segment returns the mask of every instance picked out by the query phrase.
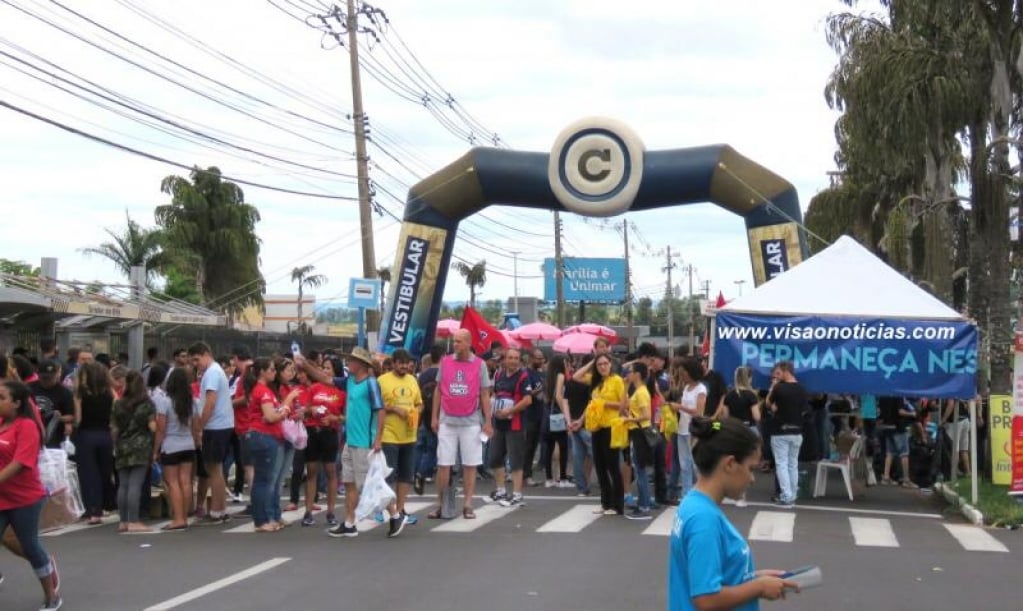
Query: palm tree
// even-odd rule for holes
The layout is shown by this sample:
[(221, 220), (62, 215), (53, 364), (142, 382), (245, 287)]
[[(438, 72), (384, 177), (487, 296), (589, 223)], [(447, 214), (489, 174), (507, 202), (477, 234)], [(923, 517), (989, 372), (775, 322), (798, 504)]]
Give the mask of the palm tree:
[(161, 272), (168, 259), (163, 250), (163, 236), (161, 230), (141, 227), (126, 211), (126, 227), (119, 233), (109, 227), (104, 230), (111, 240), (96, 246), (79, 249), (85, 256), (96, 255), (106, 258), (126, 277), (130, 277), (131, 267), (145, 267), (147, 286), (154, 275)]
[(322, 274), (312, 274), (315, 268), (313, 265), (305, 265), (305, 266), (293, 268), (291, 275), (292, 281), (296, 282), (298, 287), (298, 303), (297, 311), (300, 329), (305, 326), (303, 315), (303, 300), (304, 288), (318, 288), (327, 282), (327, 277)]
[(203, 301), (219, 310), (235, 314), (249, 305), (262, 305), (265, 282), (259, 269), (260, 240), (255, 233), (255, 224), (261, 219), (258, 210), (244, 201), (244, 194), (236, 184), (222, 180), (220, 171), (215, 166), (202, 171), (197, 167), (191, 171), (189, 179), (177, 176), (168, 176), (161, 182), (161, 191), (171, 196), (171, 203), (159, 206), (155, 210), (156, 223), (163, 229), (169, 256), (192, 263), (196, 289)]
[(376, 270), (377, 279), (378, 278), (381, 284), (380, 295), (380, 315), (383, 316), (385, 305), (386, 285), (391, 282), (392, 276), (390, 267), (381, 267)]
[(476, 289), (485, 285), (486, 281), (486, 261), (482, 260), (473, 265), (462, 262), (457, 262), (454, 266), (457, 271), (464, 277), (466, 283), (470, 290), (470, 306), (476, 309)]

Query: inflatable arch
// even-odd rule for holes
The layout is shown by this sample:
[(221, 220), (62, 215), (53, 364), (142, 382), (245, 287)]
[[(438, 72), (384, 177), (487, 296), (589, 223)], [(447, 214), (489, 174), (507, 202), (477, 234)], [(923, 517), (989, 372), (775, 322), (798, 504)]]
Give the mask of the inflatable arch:
[(459, 222), (493, 204), (566, 211), (589, 216), (611, 216), (630, 211), (711, 201), (745, 218), (755, 283), (759, 285), (807, 258), (807, 246), (797, 194), (790, 182), (741, 155), (726, 144), (646, 152), (641, 141), (626, 125), (612, 119), (590, 118), (572, 124), (560, 133), (550, 153), (477, 148), (410, 188), (399, 240), (386, 312), (381, 323), (378, 348), (386, 354), (401, 346), (417, 357), (430, 351)]

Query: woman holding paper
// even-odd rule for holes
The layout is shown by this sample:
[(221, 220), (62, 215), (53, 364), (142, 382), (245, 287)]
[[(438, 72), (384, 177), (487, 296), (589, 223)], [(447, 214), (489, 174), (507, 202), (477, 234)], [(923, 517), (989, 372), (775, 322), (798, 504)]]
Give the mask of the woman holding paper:
[(694, 418), (689, 429), (696, 442), (693, 448), (693, 459), (698, 472), (698, 482), (679, 506), (671, 533), (669, 563), (668, 610), (737, 609), (747, 611), (759, 609), (759, 599), (775, 600), (784, 597), (786, 588), (798, 591), (798, 583), (782, 578), (783, 571), (766, 570), (756, 571), (749, 546), (719, 507), (725, 498), (739, 499), (753, 481), (753, 470), (760, 460), (760, 442), (758, 436), (738, 419), (727, 418), (722, 420)]

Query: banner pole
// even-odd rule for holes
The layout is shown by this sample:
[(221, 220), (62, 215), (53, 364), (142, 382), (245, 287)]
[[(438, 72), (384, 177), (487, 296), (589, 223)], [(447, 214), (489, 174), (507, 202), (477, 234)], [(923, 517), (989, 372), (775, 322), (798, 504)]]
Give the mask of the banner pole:
[(976, 507), (978, 500), (978, 473), (979, 473), (977, 461), (977, 404), (976, 400), (969, 400), (970, 424), (970, 456), (971, 478), (971, 504)]

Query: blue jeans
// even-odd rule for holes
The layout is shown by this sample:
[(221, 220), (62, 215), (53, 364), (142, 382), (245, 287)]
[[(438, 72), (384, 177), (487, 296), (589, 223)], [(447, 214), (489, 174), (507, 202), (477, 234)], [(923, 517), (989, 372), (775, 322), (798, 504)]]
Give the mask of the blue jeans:
[(419, 435), (415, 447), (415, 473), (424, 477), (433, 477), (435, 473), (437, 464), (437, 435), (430, 428), (420, 428)]
[(278, 457), (278, 461), (274, 466), (275, 471), (274, 488), (274, 492), (271, 503), (271, 520), (278, 521), (282, 520), (281, 495), (282, 487), (287, 473), (292, 472), (294, 459), (296, 452), (294, 446), (285, 440), (282, 444), (282, 449)]
[(780, 501), (785, 502), (794, 502), (797, 496), (798, 484), (798, 471), (799, 453), (803, 438), (801, 434), (772, 435), (771, 440), (771, 445), (775, 461), (777, 477), (780, 489)]
[(692, 454), (690, 442), (691, 437), (689, 434), (683, 435), (676, 435), (677, 455), (680, 467), (681, 491), (680, 499), (684, 497), (693, 488), (695, 481), (695, 467)]
[(573, 466), (573, 475), (578, 492), (583, 493), (589, 493), (589, 485), (585, 468), (585, 460), (588, 455), (592, 457), (592, 440), (590, 431), (583, 429), (570, 433), (570, 437)]
[(0, 533), (4, 532), (9, 524), (10, 525), (26, 557), (29, 561), (37, 577), (41, 579), (49, 576), (52, 572), (52, 567), (49, 556), (40, 543), (39, 536), (39, 521), (41, 513), (46, 501), (45, 496), (34, 504), (6, 510), (0, 510)]
[(253, 520), (256, 527), (262, 526), (273, 520), (272, 509), (273, 498), (277, 497), (279, 504), (279, 489), (274, 491), (274, 484), (276, 473), (275, 469), (282, 462), (283, 456), (282, 443), (277, 439), (267, 434), (251, 431), (246, 436), (251, 460), (254, 471), (251, 494), (251, 500)]
[(633, 478), (636, 482), (638, 495), (637, 503), (637, 507), (642, 510), (651, 508), (653, 504), (653, 500), (651, 497), (649, 479), (647, 475), (646, 467), (641, 465), (637, 457), (638, 453), (634, 447), (631, 453), (634, 474)]

